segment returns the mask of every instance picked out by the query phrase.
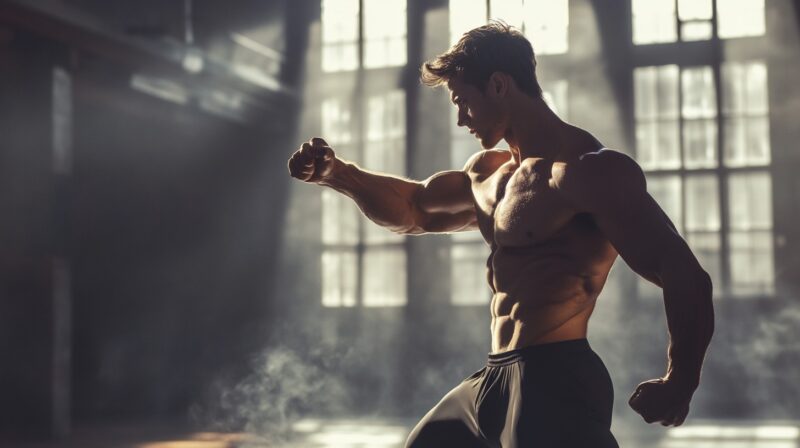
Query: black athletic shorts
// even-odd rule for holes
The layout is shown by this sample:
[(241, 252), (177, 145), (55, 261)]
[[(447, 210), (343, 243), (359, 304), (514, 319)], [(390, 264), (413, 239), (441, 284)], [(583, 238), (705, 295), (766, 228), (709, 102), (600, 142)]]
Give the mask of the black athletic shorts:
[(613, 388), (608, 372), (600, 358), (590, 347), (586, 338), (531, 346), (498, 354), (490, 354), (486, 366), (469, 377), (445, 396), (413, 429), (406, 443), (406, 448), (470, 448), (477, 447), (528, 448), (619, 448), (610, 430), (613, 402)]

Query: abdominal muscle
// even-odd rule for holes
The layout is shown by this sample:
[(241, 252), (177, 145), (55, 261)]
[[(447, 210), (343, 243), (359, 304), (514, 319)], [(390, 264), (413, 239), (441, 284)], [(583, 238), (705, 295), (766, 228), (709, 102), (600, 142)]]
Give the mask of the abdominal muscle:
[(606, 278), (608, 270), (587, 274), (572, 263), (568, 257), (540, 254), (512, 254), (508, 249), (494, 247), (489, 260), (490, 278), (494, 292), (491, 302), (492, 353), (497, 353), (533, 345), (587, 337), (588, 319), (593, 310), (597, 296)]

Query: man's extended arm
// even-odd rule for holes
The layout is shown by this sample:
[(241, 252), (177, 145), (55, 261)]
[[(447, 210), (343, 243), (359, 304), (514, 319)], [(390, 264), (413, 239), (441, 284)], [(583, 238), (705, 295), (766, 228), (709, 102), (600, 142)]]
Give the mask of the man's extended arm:
[(469, 179), (464, 171), (448, 171), (435, 174), (425, 181), (420, 182), (365, 170), (352, 163), (338, 159), (324, 140), (316, 138), (302, 146), (289, 161), (289, 170), (293, 177), (330, 187), (354, 200), (360, 209), (370, 220), (396, 233), (415, 234), (434, 232), (448, 232), (475, 229), (476, 217), (470, 190)]
[(665, 425), (680, 425), (688, 413), (690, 400), (699, 383), (702, 363), (714, 329), (714, 321), (711, 280), (659, 206), (646, 191), (646, 181), (641, 170), (631, 158), (614, 151), (605, 150), (587, 155), (566, 169), (561, 184), (565, 195), (582, 211), (591, 212), (598, 225), (626, 262), (634, 271), (663, 288), (667, 321), (670, 337), (667, 372), (663, 378), (639, 384), (629, 403), (649, 423), (657, 421)]

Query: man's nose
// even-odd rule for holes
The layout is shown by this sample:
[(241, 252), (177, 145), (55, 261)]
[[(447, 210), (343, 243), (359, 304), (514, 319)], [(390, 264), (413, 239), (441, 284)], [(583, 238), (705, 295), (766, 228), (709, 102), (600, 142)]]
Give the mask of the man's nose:
[(459, 112), (458, 115), (457, 125), (460, 127), (465, 126), (466, 124), (466, 119), (467, 117), (465, 113)]

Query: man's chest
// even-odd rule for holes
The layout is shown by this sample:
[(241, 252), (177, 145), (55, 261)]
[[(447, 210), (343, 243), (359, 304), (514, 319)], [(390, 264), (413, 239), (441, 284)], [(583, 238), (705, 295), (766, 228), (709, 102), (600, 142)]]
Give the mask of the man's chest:
[(553, 168), (553, 163), (542, 159), (525, 159), (520, 165), (512, 160), (498, 167), (494, 172), (481, 176), (473, 176), (472, 189), (476, 202), (479, 225), (482, 233), (488, 242), (504, 246), (524, 246), (544, 241), (550, 238), (567, 225), (576, 212), (556, 190), (554, 176), (559, 171)]

